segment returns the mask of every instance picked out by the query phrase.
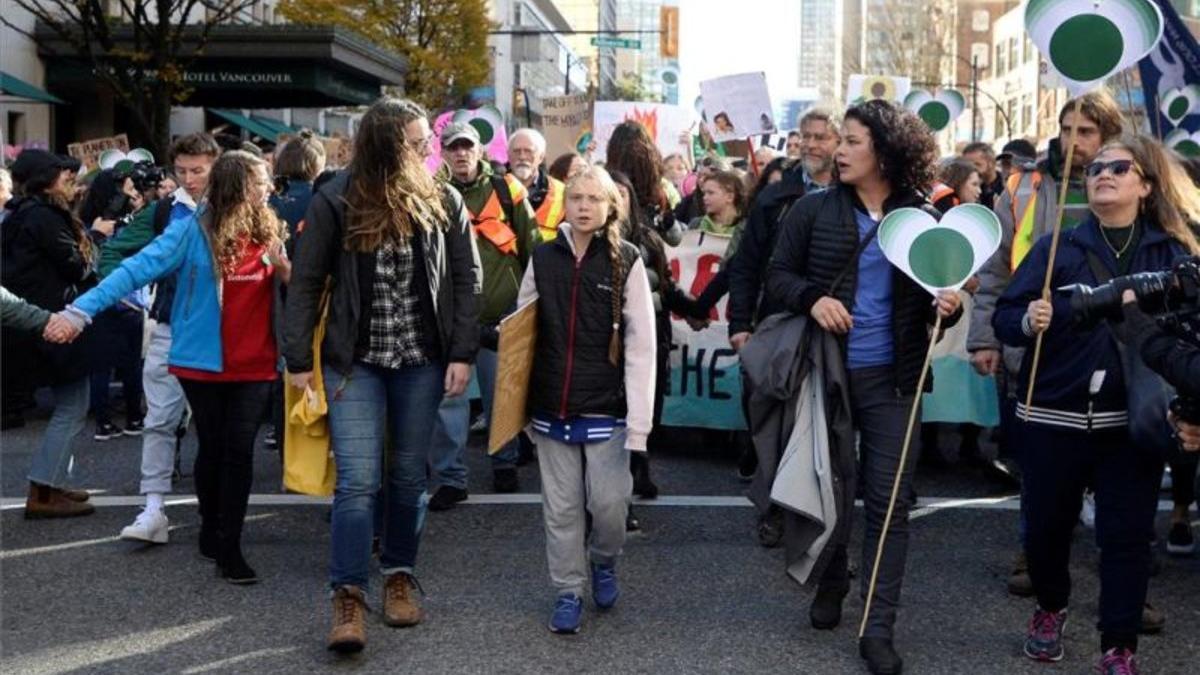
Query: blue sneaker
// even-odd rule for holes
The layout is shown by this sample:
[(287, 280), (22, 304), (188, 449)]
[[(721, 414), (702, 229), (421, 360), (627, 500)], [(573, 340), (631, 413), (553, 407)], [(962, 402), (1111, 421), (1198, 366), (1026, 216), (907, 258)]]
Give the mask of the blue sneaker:
[(596, 605), (599, 609), (611, 609), (616, 603), (620, 594), (616, 577), (615, 566), (607, 565), (592, 564), (593, 598)]
[(569, 592), (558, 596), (549, 624), (549, 628), (552, 632), (560, 634), (573, 634), (578, 633), (580, 629), (582, 608), (582, 598)]

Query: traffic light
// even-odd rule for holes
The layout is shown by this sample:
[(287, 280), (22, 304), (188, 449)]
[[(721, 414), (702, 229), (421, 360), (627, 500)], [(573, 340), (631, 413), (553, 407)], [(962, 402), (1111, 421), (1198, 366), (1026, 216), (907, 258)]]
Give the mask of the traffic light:
[(660, 11), (660, 56), (664, 58), (678, 58), (679, 50), (678, 46), (679, 30), (679, 6), (661, 6)]

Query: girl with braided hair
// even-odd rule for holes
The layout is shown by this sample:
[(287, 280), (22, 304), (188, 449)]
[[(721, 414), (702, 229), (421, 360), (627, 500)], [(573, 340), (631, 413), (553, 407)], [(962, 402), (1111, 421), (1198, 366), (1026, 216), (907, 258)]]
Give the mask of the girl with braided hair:
[[(655, 386), (656, 341), (653, 302), (644, 263), (636, 247), (622, 240), (620, 198), (613, 180), (604, 169), (592, 166), (570, 180), (566, 188), (565, 219), (555, 239), (534, 250), (521, 287), (518, 305), (538, 299), (538, 364), (531, 377), (528, 405), (539, 451), (549, 572), (557, 597), (549, 628), (555, 633), (576, 633), (580, 628), (583, 592), (588, 580), (590, 562), (592, 596), (598, 610), (611, 608), (619, 597), (615, 566), (625, 539), (625, 519), (632, 492), (630, 452), (646, 452), (646, 441), (652, 427)], [(592, 516), (589, 542), (585, 520), (585, 510)]]

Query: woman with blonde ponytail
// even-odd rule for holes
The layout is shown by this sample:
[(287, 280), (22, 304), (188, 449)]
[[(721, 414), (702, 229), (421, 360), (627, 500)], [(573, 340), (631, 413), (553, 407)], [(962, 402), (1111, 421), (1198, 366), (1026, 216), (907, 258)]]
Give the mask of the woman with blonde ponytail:
[[(645, 452), (653, 417), (656, 343), (653, 302), (645, 268), (637, 249), (621, 239), (621, 200), (615, 184), (604, 168), (591, 167), (570, 180), (566, 187), (565, 219), (555, 240), (535, 249), (521, 286), (519, 307), (538, 299), (538, 366), (532, 374), (528, 404), (539, 453), (549, 569), (557, 600), (548, 627), (555, 633), (577, 633), (580, 627), (583, 595), (590, 567), (592, 596), (598, 609), (612, 608), (619, 595), (615, 567), (625, 539), (625, 519), (632, 492), (630, 452)], [(590, 541), (586, 537), (585, 510), (593, 516)]]

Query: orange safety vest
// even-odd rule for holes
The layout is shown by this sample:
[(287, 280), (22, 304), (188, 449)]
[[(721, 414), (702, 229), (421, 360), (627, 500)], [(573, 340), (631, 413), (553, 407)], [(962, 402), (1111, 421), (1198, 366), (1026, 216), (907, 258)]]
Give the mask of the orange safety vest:
[(541, 205), (535, 213), (536, 218), (542, 237), (542, 241), (551, 241), (556, 238), (558, 225), (562, 222), (565, 212), (564, 206), (565, 194), (565, 185), (556, 178), (548, 176), (549, 188)]
[[(955, 194), (955, 189), (941, 182), (934, 184), (929, 199), (930, 203), (935, 204), (944, 198)], [(954, 207), (958, 205), (959, 201), (956, 196), (953, 202)]]
[[(476, 235), (485, 239), (506, 255), (517, 255), (517, 234), (507, 222), (507, 217), (502, 206), (501, 202), (493, 185), (487, 201), (478, 214), (472, 213), (471, 218)], [(524, 200), (525, 194), (523, 187), (509, 176), (505, 176), (504, 181), (508, 186), (514, 206), (520, 204)]]
[(1011, 271), (1015, 271), (1035, 243), (1034, 231), (1036, 223), (1034, 221), (1037, 196), (1042, 177), (1039, 171), (1023, 171), (1007, 178), (1006, 189), (1009, 195), (1014, 228), (1009, 264)]

